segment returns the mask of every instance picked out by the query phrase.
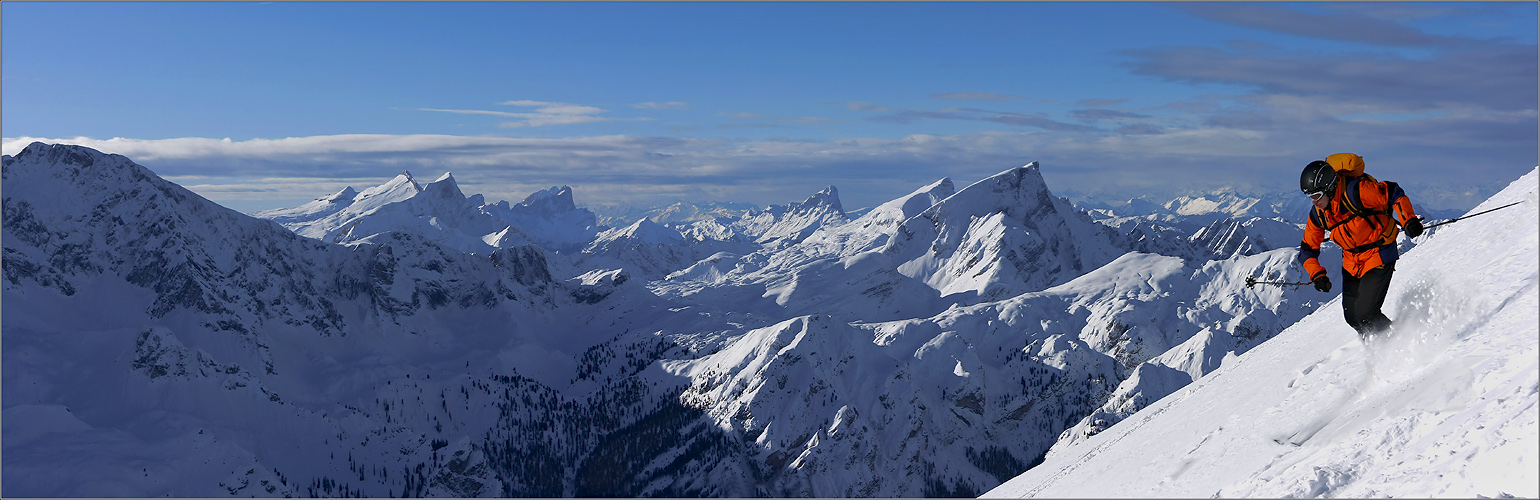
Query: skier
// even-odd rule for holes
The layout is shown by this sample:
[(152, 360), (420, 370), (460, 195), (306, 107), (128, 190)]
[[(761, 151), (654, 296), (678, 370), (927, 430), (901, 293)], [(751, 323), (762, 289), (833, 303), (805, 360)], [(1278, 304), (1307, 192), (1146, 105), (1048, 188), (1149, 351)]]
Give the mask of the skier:
[[(1320, 248), (1328, 231), (1332, 241), (1342, 248), (1343, 311), (1346, 321), (1366, 340), (1389, 329), (1392, 323), (1381, 311), (1398, 255), (1396, 240), (1399, 225), (1412, 239), (1423, 233), (1423, 224), (1402, 189), (1395, 182), (1380, 182), (1364, 172), (1363, 158), (1353, 153), (1338, 153), (1310, 163), (1303, 170), (1300, 181), (1301, 190), (1314, 201), (1301, 243), (1299, 258), (1317, 290), (1327, 292), (1332, 288), (1326, 269), (1319, 263)], [(1399, 220), (1392, 217), (1392, 210), (1399, 213)]]

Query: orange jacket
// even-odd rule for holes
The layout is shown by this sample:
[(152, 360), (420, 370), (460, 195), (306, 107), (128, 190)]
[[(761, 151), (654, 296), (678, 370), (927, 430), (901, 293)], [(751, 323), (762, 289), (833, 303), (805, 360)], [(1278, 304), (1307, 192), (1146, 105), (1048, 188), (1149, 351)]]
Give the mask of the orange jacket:
[[(1320, 249), (1329, 231), (1331, 240), (1343, 249), (1343, 270), (1358, 278), (1368, 271), (1393, 262), (1398, 258), (1396, 239), (1399, 229), (1397, 222), (1402, 224), (1416, 217), (1409, 200), (1402, 189), (1395, 182), (1380, 182), (1367, 175), (1349, 177), (1340, 175), (1327, 210), (1312, 208), (1301, 243), (1299, 259), (1313, 280), (1327, 272), (1319, 261)], [(1363, 207), (1363, 215), (1354, 215), (1348, 203)], [(1399, 221), (1392, 220), (1392, 209), (1399, 214)]]

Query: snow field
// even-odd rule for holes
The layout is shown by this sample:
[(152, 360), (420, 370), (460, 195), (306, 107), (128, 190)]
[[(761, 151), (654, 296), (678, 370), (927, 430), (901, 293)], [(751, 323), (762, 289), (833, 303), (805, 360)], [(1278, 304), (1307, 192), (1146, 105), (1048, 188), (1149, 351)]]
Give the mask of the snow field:
[[(1109, 429), (1050, 456), (1045, 463), (984, 494), (988, 497), (1110, 497), (1133, 496), (1188, 497), (1362, 497), (1373, 496), (1534, 497), (1540, 494), (1535, 461), (1540, 452), (1536, 414), (1540, 396), (1540, 357), (1536, 339), (1540, 256), (1535, 172), (1531, 172), (1472, 212), (1522, 200), (1528, 203), (1447, 226), (1401, 258), (1384, 309), (1397, 326), (1391, 337), (1363, 344), (1342, 320), (1339, 297), (1275, 338)], [(1320, 430), (1297, 447), (1273, 441), (1317, 426)]]

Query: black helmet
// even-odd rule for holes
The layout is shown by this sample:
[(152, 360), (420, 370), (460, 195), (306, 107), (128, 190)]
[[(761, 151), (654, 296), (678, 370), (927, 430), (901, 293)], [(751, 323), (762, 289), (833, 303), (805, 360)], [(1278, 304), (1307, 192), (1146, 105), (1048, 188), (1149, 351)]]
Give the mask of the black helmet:
[(1336, 171), (1325, 161), (1317, 160), (1308, 164), (1302, 172), (1300, 180), (1300, 189), (1307, 195), (1312, 195), (1329, 192), (1335, 188), (1337, 181)]

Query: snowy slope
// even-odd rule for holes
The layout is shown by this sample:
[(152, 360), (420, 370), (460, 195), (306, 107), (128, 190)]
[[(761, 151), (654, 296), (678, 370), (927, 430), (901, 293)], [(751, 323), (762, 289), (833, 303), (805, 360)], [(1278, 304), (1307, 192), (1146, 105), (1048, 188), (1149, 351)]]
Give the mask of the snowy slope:
[(736, 220), (749, 211), (759, 209), (755, 204), (737, 202), (697, 202), (681, 201), (665, 207), (638, 206), (624, 203), (597, 205), (590, 204), (588, 208), (595, 213), (601, 226), (623, 227), (642, 219), (647, 219), (660, 224), (669, 225), (682, 225), (705, 220)]
[(405, 171), (384, 184), (358, 192), (350, 186), (335, 194), (317, 199), (299, 207), (258, 212), (255, 217), (272, 220), (281, 224), (300, 235), (334, 243), (349, 224), (366, 214), (385, 206), (410, 199), (423, 191), (411, 174)]
[(1051, 195), (1044, 182), (1036, 162), (1011, 169), (968, 186), (900, 224), (897, 232), (881, 251), (898, 264), (898, 272), (924, 282), (944, 296), (960, 294), (980, 300), (996, 300), (1058, 284), (1104, 264), (1122, 253), (1109, 229), (1092, 222), (1065, 199)]
[[(813, 234), (843, 225), (848, 222), (840, 205), (836, 188), (831, 186), (798, 203), (772, 206), (763, 211), (751, 209), (735, 217), (695, 217), (686, 224), (665, 224), (656, 222), (651, 218), (642, 218), (625, 227), (606, 230), (597, 235), (583, 249), (575, 264), (581, 269), (597, 269), (609, 267), (627, 267), (649, 281), (662, 279), (690, 267), (703, 259), (725, 252), (734, 256), (746, 254), (771, 255), (788, 246), (796, 245)], [(663, 210), (657, 217), (682, 215), (671, 210)], [(719, 259), (707, 265), (712, 267), (721, 263)], [(709, 271), (708, 275), (717, 276), (720, 271)], [(668, 209), (679, 208), (683, 205), (674, 205)]]
[(802, 201), (785, 205), (772, 205), (764, 210), (750, 210), (730, 224), (733, 229), (760, 244), (772, 247), (785, 247), (801, 241), (822, 227), (841, 225), (849, 221), (845, 214), (834, 186), (830, 186)]
[(624, 268), (648, 281), (661, 279), (719, 252), (734, 251), (743, 252), (757, 248), (752, 243), (737, 241), (723, 241), (707, 238), (687, 237), (678, 230), (643, 218), (626, 227), (609, 229), (598, 234), (576, 257), (576, 266), (581, 269), (595, 269)]
[(789, 246), (765, 246), (751, 252), (740, 250), (717, 254), (650, 286), (661, 295), (685, 297), (708, 289), (717, 296), (727, 296), (739, 309), (767, 298), (774, 302), (770, 314), (785, 318), (818, 312), (841, 314), (870, 321), (913, 317), (932, 313), (939, 304), (939, 294), (925, 284), (898, 272), (895, 263), (879, 252), (897, 230), (898, 225), (955, 193), (951, 179), (942, 179), (873, 209), (854, 221), (840, 225), (822, 226), (804, 239)]
[(745, 213), (758, 207), (747, 203), (690, 203), (680, 202), (666, 207), (650, 210), (642, 214), (642, 217), (660, 224), (672, 225), (683, 224), (702, 220), (737, 219)]
[[(1378, 496), (1537, 497), (1536, 457), (1540, 454), (1540, 426), (1537, 422), (1540, 374), (1535, 333), (1540, 285), (1540, 239), (1537, 235), (1537, 171), (1532, 171), (1471, 212), (1519, 201), (1525, 204), (1450, 225), (1401, 258), (1384, 310), (1397, 323), (1393, 336), (1364, 346), (1342, 320), (1334, 300), (1272, 340), (1235, 359), (1213, 373), (1093, 437), (1054, 451), (1045, 463), (988, 492), (985, 497), (1119, 497), (1146, 496), (1359, 497)], [(1302, 445), (1279, 444), (1273, 440), (1309, 435)], [(1108, 481), (1108, 471), (1117, 471), (1117, 481)]]

